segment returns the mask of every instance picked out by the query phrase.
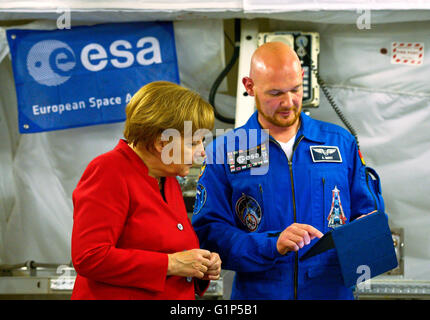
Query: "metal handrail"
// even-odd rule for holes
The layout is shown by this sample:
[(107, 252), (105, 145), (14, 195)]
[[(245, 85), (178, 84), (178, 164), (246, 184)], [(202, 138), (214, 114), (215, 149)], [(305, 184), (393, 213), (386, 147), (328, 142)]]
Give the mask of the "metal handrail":
[(38, 268), (55, 269), (62, 265), (67, 265), (71, 267), (72, 267), (72, 261), (67, 264), (42, 263), (39, 263), (32, 260), (25, 261), (27, 262), (16, 264), (4, 264), (0, 265), (0, 272), (11, 272), (15, 270), (18, 270), (22, 268), (26, 268), (31, 271), (31, 275), (34, 275), (34, 273), (37, 269)]

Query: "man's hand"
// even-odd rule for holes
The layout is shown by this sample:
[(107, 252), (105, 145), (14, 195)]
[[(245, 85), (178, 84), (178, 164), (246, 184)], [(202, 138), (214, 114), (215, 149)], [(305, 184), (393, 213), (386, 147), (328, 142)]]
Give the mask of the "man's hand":
[(277, 243), (277, 249), (280, 254), (284, 255), (290, 251), (297, 251), (307, 245), (315, 238), (320, 238), (324, 235), (320, 231), (310, 225), (294, 223), (288, 227), (279, 235)]
[(362, 218), (373, 213), (377, 212), (377, 210), (375, 210), (367, 214), (362, 215), (355, 219), (357, 220)]

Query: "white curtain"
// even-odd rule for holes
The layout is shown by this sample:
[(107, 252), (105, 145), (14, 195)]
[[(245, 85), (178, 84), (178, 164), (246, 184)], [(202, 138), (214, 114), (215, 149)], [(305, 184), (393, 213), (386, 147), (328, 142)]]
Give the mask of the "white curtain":
[(406, 1), (402, 0), (372, 0), (368, 1), (356, 0), (243, 0), (244, 12), (270, 12), (291, 11), (314, 10), (354, 10), (359, 9), (382, 10), (400, 10), (423, 9), (430, 9), (430, 5), (427, 1), (415, 0), (410, 0)]
[(70, 11), (73, 22), (80, 21), (113, 21), (120, 22), (144, 20), (171, 20), (204, 19), (254, 18), (258, 17), (283, 20), (341, 24), (354, 23), (359, 15), (357, 10), (372, 10), (372, 23), (384, 23), (425, 20), (429, 19), (430, 2), (423, 0), (369, 0), (365, 1), (359, 0), (221, 0), (214, 1), (186, 0), (169, 1), (165, 0), (133, 0), (29, 0), (1, 0), (0, 5), (0, 20), (35, 19), (57, 19), (62, 13), (57, 10), (66, 9)]
[(167, 0), (154, 0), (150, 1), (144, 0), (135, 0), (133, 1), (127, 0), (48, 0), (30, 1), (28, 0), (3, 0), (0, 4), (0, 8), (8, 10), (20, 10), (31, 11), (44, 10), (42, 11), (55, 10), (58, 8), (69, 8), (73, 10), (100, 9), (104, 10), (115, 9), (113, 10), (123, 9), (158, 10), (156, 11), (165, 10), (167, 11), (193, 9), (194, 10), (212, 10), (242, 8), (242, 0), (222, 0), (212, 1), (190, 0), (179, 0), (175, 1)]
[(11, 11), (54, 11), (58, 8), (69, 8), (73, 10), (85, 10), (92, 9), (103, 10), (115, 9), (113, 10), (126, 9), (152, 10), (163, 11), (186, 10), (205, 11), (218, 10), (241, 9), (248, 13), (263, 11), (277, 12), (284, 11), (323, 10), (353, 10), (362, 8), (376, 10), (400, 10), (423, 9), (430, 9), (430, 2), (419, 0), (369, 0), (365, 1), (361, 0), (215, 0), (210, 1), (190, 0), (179, 0), (175, 1), (167, 0), (154, 0), (150, 1), (144, 0), (112, 0), (108, 1), (104, 0), (32, 0), (3, 0), (0, 4), (0, 8)]

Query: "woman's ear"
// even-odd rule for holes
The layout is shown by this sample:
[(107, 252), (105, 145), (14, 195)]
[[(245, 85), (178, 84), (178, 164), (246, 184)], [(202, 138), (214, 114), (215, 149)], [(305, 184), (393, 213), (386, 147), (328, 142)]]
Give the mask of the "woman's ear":
[(158, 137), (155, 141), (153, 145), (154, 150), (161, 154), (164, 147), (167, 143), (167, 141), (163, 141), (162, 142), (161, 137)]

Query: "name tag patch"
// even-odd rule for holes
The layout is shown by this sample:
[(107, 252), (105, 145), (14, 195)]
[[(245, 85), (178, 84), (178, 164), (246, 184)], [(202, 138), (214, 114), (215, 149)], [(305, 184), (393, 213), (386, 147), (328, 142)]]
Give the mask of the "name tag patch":
[(227, 154), (227, 159), (231, 174), (232, 173), (237, 172), (248, 169), (254, 167), (259, 167), (263, 165), (267, 165), (269, 163), (269, 159), (267, 149), (265, 144), (262, 144), (248, 150), (241, 150), (229, 152)]
[(317, 146), (310, 146), (310, 150), (313, 162), (334, 162), (341, 163), (342, 161), (341, 155), (338, 147), (336, 146), (323, 146), (319, 145)]

